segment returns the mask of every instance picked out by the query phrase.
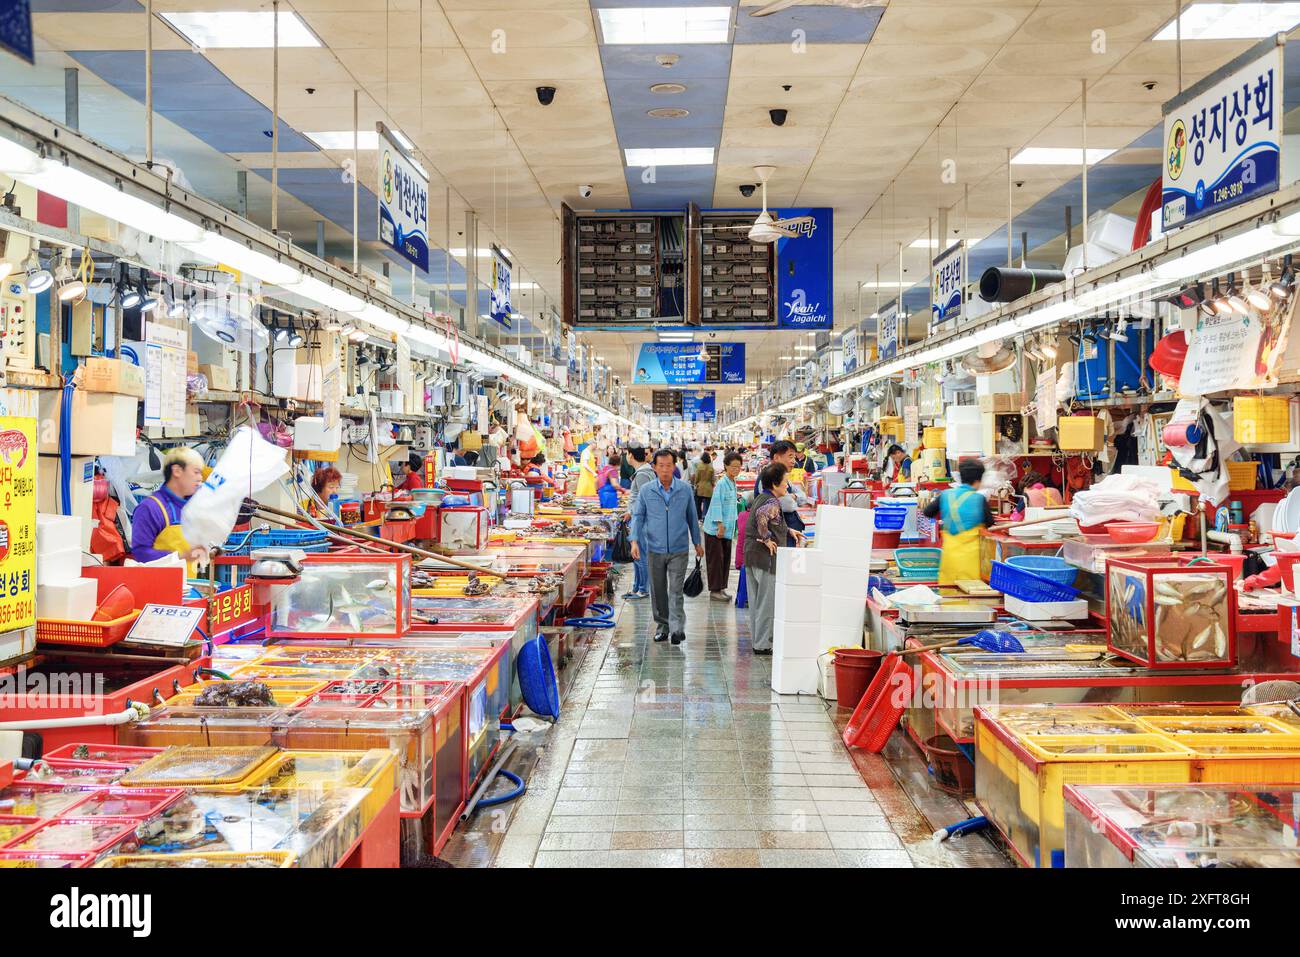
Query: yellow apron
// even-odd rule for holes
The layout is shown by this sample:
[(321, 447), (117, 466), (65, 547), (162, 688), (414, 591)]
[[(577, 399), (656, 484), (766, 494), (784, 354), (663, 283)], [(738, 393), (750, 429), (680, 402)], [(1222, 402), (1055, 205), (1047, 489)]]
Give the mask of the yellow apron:
[[(166, 505), (158, 495), (152, 495), (148, 498), (153, 500), (161, 510), (165, 525), (152, 543), (152, 547), (157, 550), (174, 552), (181, 555), (186, 555), (191, 549), (191, 545), (185, 540), (181, 525), (172, 523)], [(196, 565), (192, 562), (186, 562), (186, 578), (193, 578), (196, 572)]]
[[(950, 585), (960, 580), (980, 580), (980, 524), (957, 532), (950, 532), (946, 525), (943, 530), (943, 541), (938, 581), (939, 585)], [(960, 519), (959, 507), (968, 496), (980, 494), (969, 490), (956, 500), (951, 510), (954, 517)]]
[(595, 484), (596, 478), (594, 463), (596, 452), (594, 445), (590, 443), (582, 454), (580, 460), (580, 473), (575, 495), (579, 497), (595, 497), (597, 493)]

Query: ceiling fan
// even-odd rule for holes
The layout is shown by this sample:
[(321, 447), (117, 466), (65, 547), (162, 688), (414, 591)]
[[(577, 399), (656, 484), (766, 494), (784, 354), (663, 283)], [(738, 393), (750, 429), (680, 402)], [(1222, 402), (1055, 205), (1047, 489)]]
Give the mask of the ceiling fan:
[(786, 219), (777, 219), (767, 210), (767, 180), (776, 171), (774, 166), (755, 166), (754, 171), (761, 184), (762, 192), (762, 210), (752, 225), (721, 226), (713, 227), (713, 231), (730, 230), (747, 230), (748, 239), (755, 243), (774, 243), (782, 238), (792, 238), (799, 235), (799, 227), (814, 222), (812, 216), (803, 216)]
[[(749, 15), (755, 17), (761, 17), (780, 12), (802, 2), (799, 0), (774, 0), (774, 1), (756, 9), (752, 9)], [(881, 0), (830, 0), (828, 5), (856, 9), (864, 8), (870, 6), (881, 5)]]

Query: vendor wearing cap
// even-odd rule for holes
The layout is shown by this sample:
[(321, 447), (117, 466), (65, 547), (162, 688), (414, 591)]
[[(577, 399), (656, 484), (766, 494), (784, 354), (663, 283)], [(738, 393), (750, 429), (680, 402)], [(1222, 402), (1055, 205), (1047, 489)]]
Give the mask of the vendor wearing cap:
[(165, 457), (162, 468), (164, 483), (157, 492), (139, 502), (132, 515), (131, 549), (133, 560), (143, 563), (152, 562), (172, 554), (179, 554), (187, 562), (187, 575), (194, 575), (196, 561), (208, 559), (207, 547), (190, 545), (184, 537), (181, 524), (183, 509), (205, 479), (203, 459), (192, 449), (184, 446), (171, 449)]
[(901, 446), (897, 444), (893, 444), (888, 448), (887, 457), (891, 465), (887, 467), (890, 484), (911, 481), (912, 460)]
[(418, 453), (411, 451), (405, 464), (405, 475), (403, 481), (395, 486), (395, 491), (404, 491), (408, 492), (427, 487), (423, 476), (424, 460)]
[(950, 585), (962, 580), (981, 580), (981, 549), (980, 532), (982, 528), (993, 524), (991, 511), (986, 497), (977, 490), (985, 471), (982, 463), (975, 459), (964, 459), (959, 462), (960, 484), (944, 491), (924, 507), (923, 514), (928, 518), (941, 517), (943, 541), (938, 579), (939, 585)]

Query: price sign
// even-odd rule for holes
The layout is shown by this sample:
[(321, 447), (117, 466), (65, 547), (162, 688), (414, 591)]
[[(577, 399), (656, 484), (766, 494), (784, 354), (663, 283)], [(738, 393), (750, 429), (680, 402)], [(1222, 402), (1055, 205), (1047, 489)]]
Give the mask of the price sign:
[(203, 626), (204, 609), (196, 607), (151, 604), (146, 604), (124, 641), (132, 644), (174, 647), (181, 647), (189, 642), (196, 628)]

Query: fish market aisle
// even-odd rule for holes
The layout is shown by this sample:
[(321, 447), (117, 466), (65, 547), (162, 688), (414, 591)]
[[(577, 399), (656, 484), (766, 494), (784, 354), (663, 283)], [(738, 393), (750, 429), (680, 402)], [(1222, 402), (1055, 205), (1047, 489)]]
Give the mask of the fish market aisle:
[(594, 636), (557, 725), (551, 729), (525, 795), (503, 825), (507, 832), (491, 862), (493, 866), (579, 867), (786, 866), (904, 866), (946, 863), (929, 842), (930, 827), (886, 770), (873, 789), (858, 773), (825, 703), (815, 697), (781, 696), (770, 691), (770, 658), (752, 656), (746, 612), (705, 596), (687, 600), (688, 639), (682, 646), (653, 642), (649, 601), (622, 602), (616, 628)]

